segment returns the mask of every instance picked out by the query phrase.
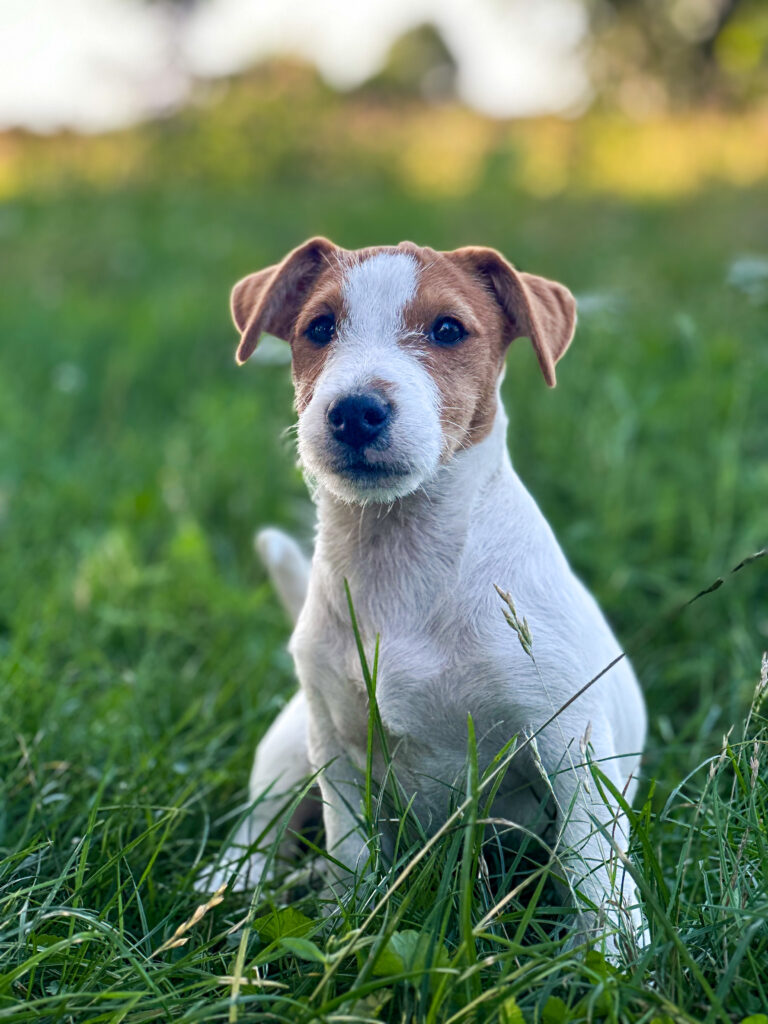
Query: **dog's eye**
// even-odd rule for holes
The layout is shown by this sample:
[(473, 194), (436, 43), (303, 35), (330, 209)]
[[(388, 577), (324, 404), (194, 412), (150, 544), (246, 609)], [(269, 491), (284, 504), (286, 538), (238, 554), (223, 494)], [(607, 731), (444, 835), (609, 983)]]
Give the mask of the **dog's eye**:
[(467, 331), (461, 322), (456, 318), (449, 316), (444, 316), (438, 318), (434, 323), (429, 333), (430, 339), (439, 345), (449, 346), (457, 344), (467, 336)]
[(326, 345), (332, 340), (335, 334), (336, 325), (334, 316), (329, 314), (316, 317), (310, 323), (306, 329), (305, 334), (310, 340), (319, 345)]

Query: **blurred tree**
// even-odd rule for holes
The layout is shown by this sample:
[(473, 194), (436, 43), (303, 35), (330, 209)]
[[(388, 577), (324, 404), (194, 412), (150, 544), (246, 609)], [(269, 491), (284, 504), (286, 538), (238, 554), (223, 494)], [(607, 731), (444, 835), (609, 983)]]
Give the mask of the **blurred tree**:
[(424, 98), (435, 102), (439, 102), (454, 98), (456, 93), (457, 61), (437, 27), (430, 23), (425, 23), (400, 36), (391, 47), (384, 66), (361, 87), (361, 91), (389, 98)]
[(142, 3), (159, 11), (161, 28), (165, 53), (165, 73), (169, 88), (170, 101), (165, 106), (165, 113), (171, 114), (176, 108), (179, 100), (185, 97), (193, 76), (189, 68), (183, 44), (183, 33), (187, 20), (195, 8), (201, 4), (204, 0), (141, 0)]
[(649, 115), (671, 107), (689, 106), (698, 103), (746, 103), (764, 95), (768, 81), (768, 4), (763, 0), (587, 0), (590, 12), (593, 38), (591, 47), (593, 78), (600, 102), (637, 115)]

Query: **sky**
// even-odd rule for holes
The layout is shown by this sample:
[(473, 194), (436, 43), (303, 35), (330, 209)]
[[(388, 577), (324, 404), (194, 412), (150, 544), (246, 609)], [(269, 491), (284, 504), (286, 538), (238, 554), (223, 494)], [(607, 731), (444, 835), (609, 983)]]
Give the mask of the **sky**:
[(173, 20), (166, 5), (135, 0), (0, 0), (0, 127), (21, 126), (44, 132), (66, 127), (96, 132), (128, 124), (183, 102), (193, 78), (228, 74), (273, 54), (293, 54), (314, 62), (329, 83), (345, 89), (365, 80), (381, 66), (392, 43), (406, 30), (426, 21), (435, 22), (458, 61), (458, 89), (464, 102), (493, 116), (522, 116), (580, 109), (589, 97), (589, 85), (582, 51), (587, 27), (582, 0), (290, 0), (202, 0), (189, 17)]

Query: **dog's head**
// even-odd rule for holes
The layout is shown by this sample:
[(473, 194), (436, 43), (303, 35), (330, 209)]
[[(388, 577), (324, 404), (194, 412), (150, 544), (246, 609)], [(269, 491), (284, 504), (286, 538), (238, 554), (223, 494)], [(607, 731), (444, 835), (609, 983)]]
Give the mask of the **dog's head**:
[(264, 331), (290, 342), (296, 399), (300, 458), (306, 471), (342, 499), (356, 503), (392, 501), (417, 489), (459, 450), (475, 444), (489, 433), (496, 412), (496, 389), (509, 343), (520, 335), (529, 337), (548, 385), (555, 385), (555, 365), (570, 343), (575, 325), (575, 300), (563, 285), (516, 270), (497, 251), (476, 246), (443, 253), (411, 243), (352, 251), (339, 248), (325, 238), (314, 238), (290, 253), (281, 263), (245, 277), (233, 289), (231, 302), (234, 321), (241, 334), (236, 360), (242, 365), (253, 352)]

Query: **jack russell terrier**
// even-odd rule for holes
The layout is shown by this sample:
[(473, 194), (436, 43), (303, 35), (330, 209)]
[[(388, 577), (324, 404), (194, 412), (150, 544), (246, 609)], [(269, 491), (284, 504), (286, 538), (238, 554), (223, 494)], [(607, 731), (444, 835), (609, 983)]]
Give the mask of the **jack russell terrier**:
[[(589, 776), (584, 751), (631, 802), (647, 724), (643, 699), (628, 660), (620, 661), (558, 715), (556, 711), (622, 653), (594, 599), (573, 573), (541, 512), (513, 470), (506, 446), (507, 419), (498, 396), (507, 347), (518, 336), (530, 338), (547, 385), (555, 386), (555, 365), (572, 341), (576, 318), (575, 299), (563, 285), (517, 270), (493, 249), (472, 246), (444, 253), (410, 243), (349, 251), (316, 237), (291, 252), (281, 263), (245, 277), (232, 289), (232, 314), (241, 336), (236, 362), (248, 360), (264, 331), (290, 342), (298, 422), (298, 452), (318, 509), (317, 540), (311, 567), (294, 542), (274, 529), (261, 532), (258, 547), (295, 626), (290, 645), (301, 686), (258, 745), (249, 785), (253, 809), (208, 885), (257, 883), (268, 861), (253, 845), (269, 846), (277, 833), (275, 817), (310, 774), (318, 772), (327, 849), (350, 873), (365, 866), (368, 854), (360, 820), (369, 708), (345, 591), (346, 579), (366, 649), (380, 636), (376, 703), (398, 781), (421, 823), (433, 831), (445, 820), (468, 761), (468, 714), (472, 716), (481, 773), (513, 736), (519, 740), (494, 801), (493, 819), (546, 838), (558, 850), (562, 888), (577, 905), (577, 939), (594, 938), (602, 910), (640, 935), (639, 912), (623, 910), (613, 870), (615, 847), (627, 842), (625, 819)], [(529, 651), (503, 623), (496, 584), (511, 596), (530, 627)], [(381, 783), (387, 770), (380, 748), (373, 757), (374, 778)], [(379, 822), (385, 845), (397, 827), (391, 820)]]

